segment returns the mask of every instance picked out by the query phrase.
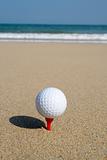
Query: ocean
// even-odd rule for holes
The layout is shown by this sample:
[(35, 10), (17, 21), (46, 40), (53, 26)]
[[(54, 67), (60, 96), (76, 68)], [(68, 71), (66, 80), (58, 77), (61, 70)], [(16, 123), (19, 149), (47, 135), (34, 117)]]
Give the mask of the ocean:
[(0, 24), (0, 41), (23, 41), (30, 42), (28, 41), (35, 42), (60, 42), (81, 43), (107, 43), (107, 25), (55, 25), (37, 24)]

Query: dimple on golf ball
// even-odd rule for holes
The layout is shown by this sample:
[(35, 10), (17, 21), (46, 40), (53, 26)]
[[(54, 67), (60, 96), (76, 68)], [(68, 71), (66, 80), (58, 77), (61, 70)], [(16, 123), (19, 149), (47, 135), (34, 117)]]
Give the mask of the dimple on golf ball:
[(49, 118), (53, 118), (59, 116), (64, 113), (64, 110), (65, 112), (67, 106), (67, 102), (66, 98), (64, 94), (60, 89), (52, 87), (47, 87), (49, 88), (44, 88), (44, 89), (40, 91), (36, 97), (35, 102), (37, 110), (42, 116)]

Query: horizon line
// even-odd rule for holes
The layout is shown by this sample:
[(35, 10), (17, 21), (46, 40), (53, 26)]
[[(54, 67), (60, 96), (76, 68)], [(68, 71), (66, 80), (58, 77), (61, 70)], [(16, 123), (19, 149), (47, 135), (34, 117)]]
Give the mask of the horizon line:
[(107, 26), (107, 24), (83, 24), (85, 23), (81, 24), (75, 23), (76, 24), (72, 24), (68, 23), (70, 24), (61, 23), (57, 24), (59, 23), (15, 23), (11, 22), (13, 23), (9, 23), (5, 22), (7, 23), (0, 23), (0, 25), (69, 25), (67, 26), (73, 25), (71, 26), (75, 25), (73, 26), (77, 25), (81, 25), (88, 26), (86, 25), (90, 26), (88, 25), (92, 26), (90, 25), (96, 26), (100, 25), (105, 26)]

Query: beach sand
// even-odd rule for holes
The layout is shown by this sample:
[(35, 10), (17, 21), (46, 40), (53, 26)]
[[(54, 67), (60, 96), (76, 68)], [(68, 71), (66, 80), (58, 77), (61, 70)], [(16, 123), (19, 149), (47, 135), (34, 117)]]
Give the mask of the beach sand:
[[(107, 45), (95, 44), (82, 44), (40, 43), (0, 42), (0, 160), (107, 160)], [(42, 88), (52, 86), (57, 87), (63, 91), (67, 97), (68, 105), (66, 112), (60, 117), (55, 119), (52, 127), (52, 131), (48, 131), (43, 127), (45, 120), (35, 109), (35, 96)]]

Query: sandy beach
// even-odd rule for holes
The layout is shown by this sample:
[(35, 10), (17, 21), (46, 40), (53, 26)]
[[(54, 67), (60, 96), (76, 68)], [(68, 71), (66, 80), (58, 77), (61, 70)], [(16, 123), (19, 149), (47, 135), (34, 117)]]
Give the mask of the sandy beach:
[[(107, 44), (78, 44), (44, 43), (0, 42), (0, 160), (107, 160)], [(54, 120), (51, 133), (44, 128), (45, 119), (35, 110), (35, 96), (41, 89), (49, 86), (57, 87), (62, 90), (67, 97), (68, 104), (66, 112), (62, 116), (57, 118)]]

